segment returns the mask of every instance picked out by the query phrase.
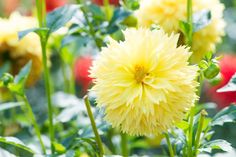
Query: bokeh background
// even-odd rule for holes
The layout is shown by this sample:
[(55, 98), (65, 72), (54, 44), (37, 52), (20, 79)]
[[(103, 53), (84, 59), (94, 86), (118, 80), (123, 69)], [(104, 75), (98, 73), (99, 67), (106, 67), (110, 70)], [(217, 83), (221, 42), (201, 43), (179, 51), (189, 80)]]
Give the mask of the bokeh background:
[[(208, 105), (208, 112), (210, 116), (215, 114), (220, 109), (236, 102), (236, 92), (222, 93), (217, 93), (216, 90), (225, 85), (236, 71), (236, 0), (221, 0), (221, 2), (225, 4), (224, 18), (227, 24), (225, 31), (225, 36), (221, 44), (218, 45), (216, 55), (222, 55), (222, 58), (220, 62), (221, 73), (217, 79), (206, 82), (203, 87), (203, 92), (201, 102)], [(92, 79), (88, 77), (88, 70), (91, 64), (93, 56), (99, 51), (91, 45), (85, 47), (77, 44), (76, 46), (73, 46), (73, 51), (79, 51), (74, 57), (77, 57), (74, 67), (75, 83), (78, 97), (82, 98), (86, 91), (91, 86)], [(44, 123), (47, 113), (46, 100), (44, 96), (44, 84), (41, 78), (36, 85), (27, 89), (27, 93), (29, 100), (34, 106), (34, 111), (40, 119), (38, 119), (39, 123)], [(34, 1), (26, 0), (0, 0), (0, 14), (1, 18), (8, 18), (12, 12), (17, 11), (24, 15), (35, 15)], [(58, 43), (52, 43), (49, 48), (51, 56), (50, 59), (53, 64), (51, 66), (52, 80), (56, 80), (54, 84), (55, 91), (61, 91), (64, 87), (60, 85), (64, 82), (60, 66), (64, 63), (62, 63), (58, 54)], [(228, 140), (236, 149), (236, 128), (235, 124), (226, 124), (222, 127), (215, 127), (216, 131), (215, 138), (220, 138)], [(0, 112), (1, 119), (5, 119), (3, 123), (10, 123), (6, 131), (8, 135), (25, 136), (26, 139), (28, 134), (23, 131), (18, 131), (20, 130), (19, 126), (7, 120), (11, 114), (9, 113), (4, 113), (4, 115)], [(147, 147), (154, 152), (157, 146), (156, 141), (158, 139), (149, 139), (144, 143), (135, 138), (130, 137), (131, 142), (133, 139), (132, 151), (139, 152), (141, 147), (146, 149), (147, 143), (154, 148)], [(73, 0), (65, 0), (59, 3), (55, 0), (51, 0), (56, 2), (47, 8), (50, 12), (52, 8), (63, 5), (67, 3), (73, 3)], [(64, 112), (69, 112), (71, 117), (60, 117), (62, 121), (67, 121), (73, 118), (74, 115), (80, 112), (79, 110), (73, 112), (73, 107)], [(66, 101), (66, 96), (58, 92), (53, 98), (58, 101)], [(19, 115), (15, 118), (22, 123), (27, 122), (26, 117)], [(87, 123), (88, 119), (84, 118), (84, 122)]]

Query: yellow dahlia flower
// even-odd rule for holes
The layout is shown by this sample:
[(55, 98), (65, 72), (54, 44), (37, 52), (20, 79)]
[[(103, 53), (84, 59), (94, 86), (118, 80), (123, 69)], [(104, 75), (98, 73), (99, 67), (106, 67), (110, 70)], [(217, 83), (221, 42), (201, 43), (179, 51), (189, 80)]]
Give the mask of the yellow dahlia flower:
[[(149, 27), (152, 24), (159, 24), (165, 31), (169, 33), (176, 32), (180, 32), (179, 24), (179, 20), (186, 21), (187, 17), (187, 0), (141, 0), (140, 7), (136, 14), (139, 22), (139, 26), (145, 26)], [(194, 62), (199, 61), (206, 53), (210, 51), (214, 51), (217, 43), (221, 42), (221, 38), (224, 34), (225, 23), (223, 19), (223, 14), (224, 6), (217, 0), (193, 0), (193, 12), (195, 13), (199, 11), (206, 10), (211, 10), (212, 19), (209, 25), (195, 33), (194, 32), (193, 38), (193, 42), (192, 49), (194, 53), (192, 58)]]
[(42, 62), (41, 49), (39, 37), (35, 34), (31, 33), (26, 36), (21, 40), (18, 39), (18, 32), (21, 31), (31, 28), (36, 27), (37, 25), (37, 21), (35, 18), (31, 17), (24, 17), (17, 13), (13, 13), (10, 17), (9, 19), (0, 19), (0, 65), (4, 64), (7, 61), (11, 63), (11, 73), (13, 74), (17, 74), (22, 67), (30, 60), (32, 60), (32, 69), (33, 69), (30, 74), (27, 84), (28, 86), (32, 85), (37, 81), (40, 76), (42, 69)]
[(144, 135), (159, 134), (171, 127), (176, 122), (182, 120), (184, 114), (193, 104), (197, 97), (195, 93), (195, 89), (198, 84), (194, 81), (198, 70), (196, 66), (189, 65), (188, 60), (191, 54), (188, 48), (183, 46), (177, 47), (178, 35), (173, 35), (169, 36), (161, 30), (150, 31), (149, 29), (128, 29), (123, 32), (126, 41), (118, 42), (111, 39), (108, 47), (102, 49), (101, 55), (95, 60), (90, 71), (95, 84), (92, 90), (96, 93), (98, 106), (105, 108), (105, 119), (111, 123), (113, 127), (119, 127), (122, 132), (134, 135)]

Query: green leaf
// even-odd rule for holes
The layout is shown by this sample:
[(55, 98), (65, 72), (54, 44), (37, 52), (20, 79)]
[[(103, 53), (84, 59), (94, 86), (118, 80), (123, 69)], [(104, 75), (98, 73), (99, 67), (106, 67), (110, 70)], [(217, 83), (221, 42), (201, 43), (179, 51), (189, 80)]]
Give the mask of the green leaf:
[(183, 130), (185, 130), (189, 128), (189, 123), (185, 121), (181, 121), (181, 122), (176, 124), (177, 127)]
[(0, 137), (0, 147), (17, 156), (22, 157), (32, 157), (34, 156), (34, 152), (29, 148), (24, 145), (20, 140), (14, 137)]
[(40, 28), (30, 28), (32, 29), (28, 29), (23, 31), (18, 32), (18, 39), (20, 40), (27, 35), (32, 32), (34, 32), (38, 30)]
[(196, 12), (193, 16), (193, 32), (196, 32), (202, 29), (210, 24), (211, 20), (211, 14), (210, 10), (201, 10), (203, 11)]
[(212, 151), (213, 150), (217, 150), (215, 149), (220, 150), (222, 150), (227, 152), (231, 150), (232, 150), (232, 148), (231, 144), (224, 140), (218, 139), (216, 140), (210, 141), (204, 144), (203, 145), (201, 149), (200, 147), (200, 152), (206, 152), (211, 153)]
[(22, 102), (10, 102), (8, 103), (0, 104), (0, 111), (8, 110), (9, 109), (24, 105), (24, 103)]
[(79, 8), (79, 5), (66, 5), (62, 7), (60, 7), (51, 12), (47, 15), (47, 27), (48, 27), (50, 31), (48, 32), (51, 33), (57, 31), (59, 29), (71, 20), (72, 18), (76, 13)]
[(219, 112), (213, 117), (211, 125), (213, 126), (218, 125), (222, 126), (224, 123), (235, 122), (236, 118), (236, 106), (234, 105), (232, 105), (223, 109)]
[(21, 70), (15, 78), (14, 81), (15, 84), (25, 84), (26, 80), (28, 77), (31, 69), (32, 63), (32, 61), (29, 61)]
[(216, 91), (220, 93), (223, 92), (235, 92), (236, 90), (236, 73), (232, 76), (231, 80), (226, 84), (228, 85), (226, 85), (221, 88)]
[(32, 62), (30, 60), (21, 70), (18, 75), (14, 78), (14, 79), (13, 81), (13, 76), (12, 76), (9, 74), (5, 73), (5, 74), (0, 80), (0, 86), (4, 85), (5, 86), (12, 92), (17, 94), (22, 95), (24, 94), (24, 87), (29, 74), (31, 69)]
[(195, 113), (197, 113), (204, 109), (207, 110), (215, 110), (217, 108), (217, 104), (210, 102), (209, 103), (205, 103), (196, 105), (195, 108)]
[(65, 39), (64, 37), (61, 43), (61, 47), (64, 47), (70, 44), (75, 43), (78, 45), (79, 45), (79, 47), (84, 45), (87, 44), (89, 40), (88, 39), (88, 38), (80, 36), (72, 35), (68, 35), (70, 36), (66, 36)]
[(0, 79), (1, 85), (0, 87), (4, 86), (7, 87), (10, 85), (8, 84), (12, 84), (14, 80), (14, 78), (11, 74), (7, 73), (4, 73)]
[(187, 22), (183, 21), (180, 21), (179, 24), (180, 29), (182, 33), (186, 36), (188, 36), (190, 30), (190, 26)]
[(47, 28), (30, 28), (32, 29), (28, 29), (23, 31), (18, 32), (18, 39), (20, 40), (30, 33), (34, 32), (35, 33), (39, 35), (42, 34), (46, 34), (47, 33), (49, 29)]
[(101, 7), (98, 6), (93, 4), (88, 5), (87, 7), (91, 13), (92, 13), (94, 18), (96, 19), (103, 20), (103, 22), (106, 18), (105, 19), (106, 16), (104, 12), (102, 11)]
[(109, 26), (113, 26), (120, 23), (128, 17), (128, 16), (132, 13), (128, 11), (121, 8), (117, 8), (114, 12), (113, 16), (109, 24)]
[(54, 142), (53, 145), (55, 149), (55, 150), (58, 154), (62, 154), (66, 152), (66, 149), (62, 144)]
[(209, 51), (211, 52), (207, 52), (205, 56), (206, 60), (209, 61), (213, 58), (213, 52)]

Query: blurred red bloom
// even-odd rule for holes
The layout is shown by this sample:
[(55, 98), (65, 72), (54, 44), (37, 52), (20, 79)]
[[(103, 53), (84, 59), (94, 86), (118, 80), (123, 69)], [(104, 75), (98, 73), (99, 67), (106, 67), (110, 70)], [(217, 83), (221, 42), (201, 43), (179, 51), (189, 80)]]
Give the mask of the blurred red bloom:
[(225, 55), (221, 60), (219, 66), (220, 64), (221, 71), (220, 71), (222, 79), (219, 85), (212, 87), (210, 87), (210, 88), (207, 92), (209, 96), (212, 101), (217, 103), (219, 108), (223, 108), (226, 107), (232, 103), (236, 103), (236, 92), (231, 92), (217, 93), (216, 90), (226, 85), (234, 74), (236, 73), (236, 55)]
[[(120, 5), (119, 4), (119, 0), (109, 0), (109, 4), (116, 6)], [(100, 6), (104, 6), (103, 5), (104, 0), (93, 0), (93, 4), (94, 3)]]
[(74, 70), (74, 72), (75, 78), (78, 84), (82, 86), (82, 90), (84, 90), (81, 92), (85, 93), (91, 84), (92, 82), (92, 78), (89, 77), (89, 69), (92, 64), (92, 56), (83, 56), (79, 58), (78, 58), (75, 63)]
[(46, 8), (47, 12), (49, 12), (57, 8), (58, 7), (60, 7), (66, 4), (68, 0), (46, 0)]

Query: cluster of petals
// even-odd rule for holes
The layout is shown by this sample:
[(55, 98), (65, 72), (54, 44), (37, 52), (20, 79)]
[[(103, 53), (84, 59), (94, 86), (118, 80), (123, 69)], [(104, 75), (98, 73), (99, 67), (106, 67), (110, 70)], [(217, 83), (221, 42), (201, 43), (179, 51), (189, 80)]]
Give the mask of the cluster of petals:
[(113, 125), (111, 126), (120, 128), (122, 132), (132, 135), (141, 135), (160, 134), (173, 126), (177, 122), (181, 121), (186, 113), (193, 105), (197, 98), (196, 91), (198, 84), (195, 80), (197, 75), (198, 68), (193, 65), (189, 65), (188, 61), (191, 54), (186, 46), (177, 46), (179, 36), (174, 34), (168, 35), (162, 30), (151, 30), (143, 28), (137, 29), (126, 29), (123, 33), (126, 40), (118, 42), (111, 38), (107, 47), (102, 48), (101, 53), (93, 63), (90, 72), (95, 84), (92, 89), (96, 94), (98, 106), (105, 108), (105, 119)]

